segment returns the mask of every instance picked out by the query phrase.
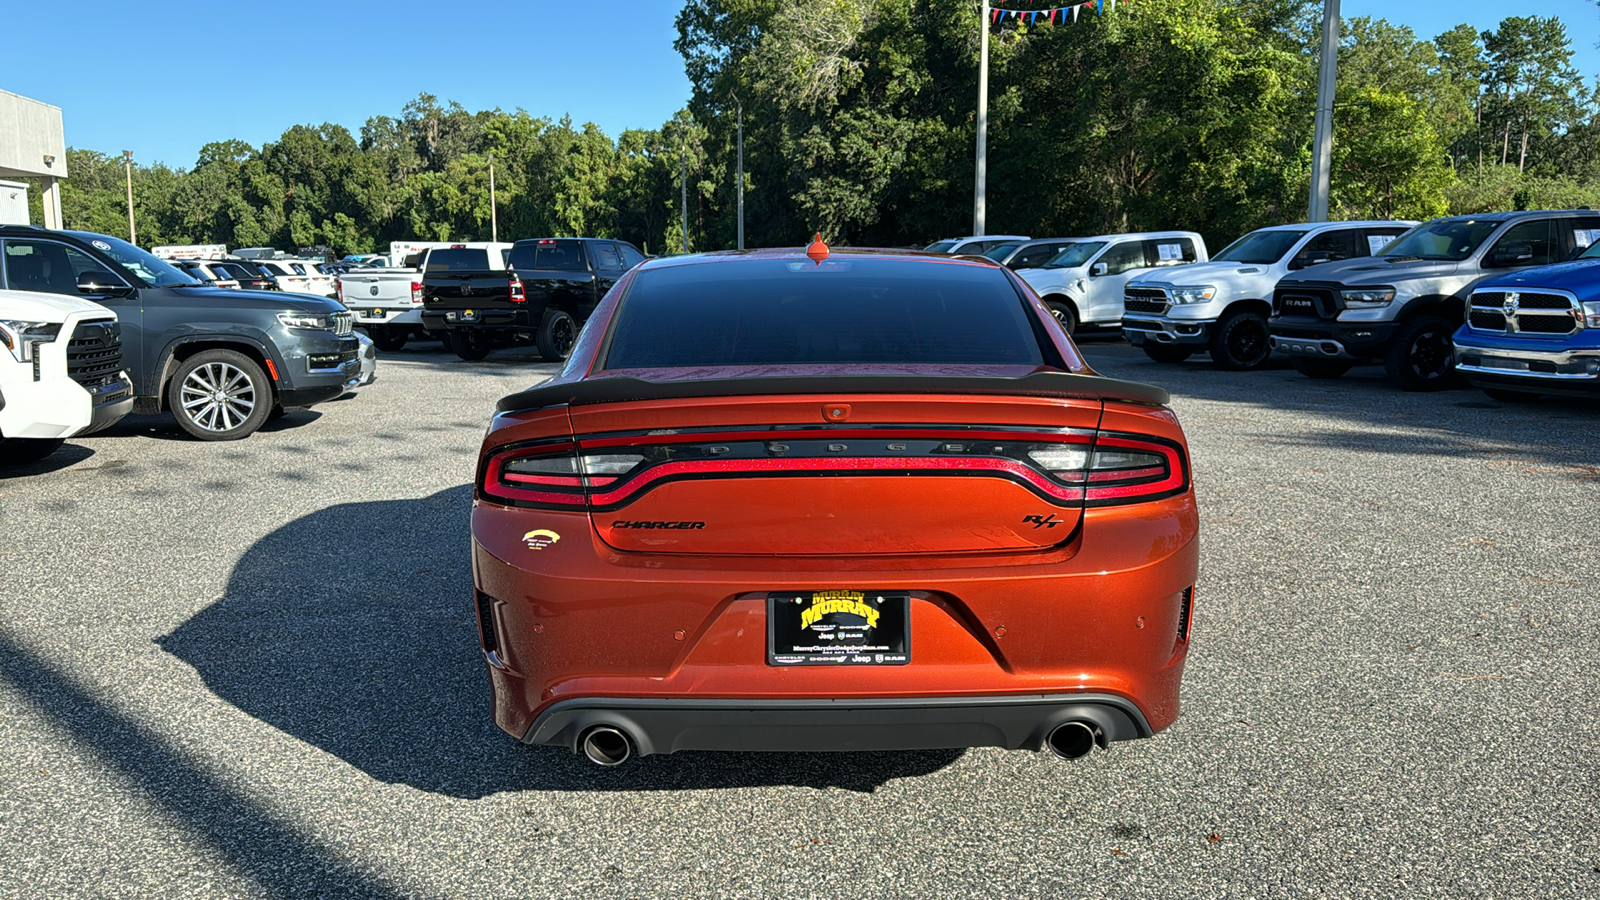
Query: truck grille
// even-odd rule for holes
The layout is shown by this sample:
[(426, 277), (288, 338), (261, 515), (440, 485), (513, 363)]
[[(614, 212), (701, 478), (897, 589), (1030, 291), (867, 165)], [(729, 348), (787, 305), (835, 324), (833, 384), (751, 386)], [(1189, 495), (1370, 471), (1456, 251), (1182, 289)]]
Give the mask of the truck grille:
[(1137, 313), (1159, 314), (1165, 312), (1168, 304), (1166, 292), (1158, 288), (1136, 287), (1129, 286), (1125, 290), (1125, 311)]
[(1484, 291), (1473, 293), (1467, 319), (1469, 329), (1482, 332), (1550, 336), (1570, 335), (1579, 329), (1581, 312), (1575, 299), (1559, 294), (1533, 292), (1525, 293), (1498, 291)]
[(1280, 288), (1274, 291), (1273, 302), (1273, 313), (1280, 316), (1332, 319), (1339, 313), (1334, 298), (1333, 291), (1319, 288), (1310, 288), (1296, 285), (1289, 288)]
[(120, 324), (112, 320), (94, 320), (79, 323), (70, 337), (67, 349), (67, 365), (69, 377), (85, 388), (97, 388), (115, 381), (122, 368)]

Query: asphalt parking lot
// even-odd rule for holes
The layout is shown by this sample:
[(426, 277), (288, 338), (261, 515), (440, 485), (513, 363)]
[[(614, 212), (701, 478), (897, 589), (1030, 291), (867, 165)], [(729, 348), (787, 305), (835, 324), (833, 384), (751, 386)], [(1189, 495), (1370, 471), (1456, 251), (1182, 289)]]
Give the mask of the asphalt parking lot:
[(1390, 389), (1376, 368), (1320, 383), (1280, 366), (1253, 373), (1219, 373), (1203, 358), (1163, 367), (1118, 341), (1084, 343), (1085, 354), (1107, 374), (1166, 385), (1190, 436), (1203, 519), (1202, 571), (1181, 718), (1168, 732), (1069, 764), (1044, 754), (987, 750), (851, 755), (676, 754), (604, 771), (559, 750), (520, 746), (491, 725), (471, 609), (466, 526), (475, 451), (494, 400), (553, 371), (534, 356), (506, 350), (472, 365), (424, 345), (383, 356), (379, 381), (356, 396), (284, 418), (242, 443), (189, 441), (167, 417), (136, 416), (0, 483), (0, 896), (567, 896), (1600, 897), (1600, 680), (1596, 680), (1600, 403), (1563, 400), (1505, 407), (1470, 389), (1420, 396)]

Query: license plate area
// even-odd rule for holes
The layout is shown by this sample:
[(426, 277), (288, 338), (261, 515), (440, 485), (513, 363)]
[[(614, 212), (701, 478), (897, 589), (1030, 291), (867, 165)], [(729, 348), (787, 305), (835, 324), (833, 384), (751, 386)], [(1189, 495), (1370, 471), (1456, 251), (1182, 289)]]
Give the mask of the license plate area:
[(829, 591), (769, 593), (767, 599), (768, 665), (775, 666), (832, 665), (906, 665), (910, 662), (909, 593), (904, 591), (869, 591), (833, 590)]

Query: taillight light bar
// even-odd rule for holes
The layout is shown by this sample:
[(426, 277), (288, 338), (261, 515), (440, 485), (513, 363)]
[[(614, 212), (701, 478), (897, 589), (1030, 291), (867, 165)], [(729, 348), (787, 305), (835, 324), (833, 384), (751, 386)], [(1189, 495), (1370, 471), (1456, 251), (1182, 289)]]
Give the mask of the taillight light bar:
[(411, 284), (411, 302), (414, 306), (422, 304), (422, 290), (423, 286), (421, 281), (413, 281)]
[(523, 285), (519, 278), (514, 274), (510, 276), (509, 285), (509, 302), (516, 303), (524, 303), (526, 299)]
[[(645, 434), (626, 438), (584, 438), (498, 448), (486, 460), (479, 486), (485, 498), (520, 505), (566, 508), (616, 509), (626, 505), (659, 484), (681, 479), (871, 475), (908, 475), (987, 476), (1008, 479), (1059, 505), (1096, 507), (1146, 502), (1182, 493), (1189, 487), (1188, 464), (1180, 444), (1151, 436), (1123, 434), (993, 432), (1011, 441), (972, 440), (973, 432), (960, 432), (965, 441), (943, 441), (950, 431), (867, 430), (823, 432), (830, 441), (806, 440), (810, 436), (739, 433), (722, 433), (690, 445)], [(845, 433), (871, 435), (868, 441), (840, 437)], [(900, 440), (916, 433), (919, 439)]]

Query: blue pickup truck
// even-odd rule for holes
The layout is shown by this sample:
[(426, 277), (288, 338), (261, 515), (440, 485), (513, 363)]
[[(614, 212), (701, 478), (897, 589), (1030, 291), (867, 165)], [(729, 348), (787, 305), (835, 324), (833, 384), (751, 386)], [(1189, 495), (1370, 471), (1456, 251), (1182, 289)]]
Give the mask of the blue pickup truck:
[(1525, 401), (1546, 393), (1600, 397), (1600, 240), (1569, 262), (1518, 271), (1480, 282), (1471, 293), (1466, 322), (1453, 336), (1456, 370), (1468, 381), (1499, 401)]

